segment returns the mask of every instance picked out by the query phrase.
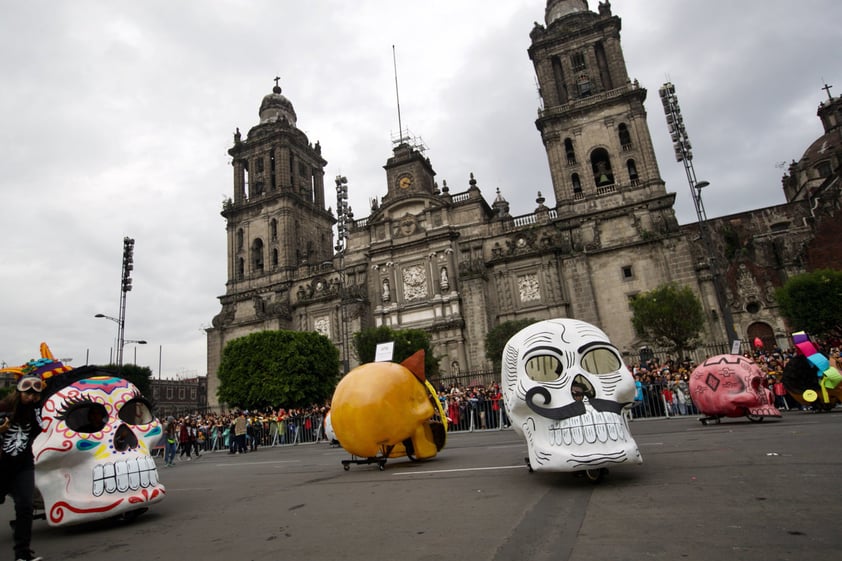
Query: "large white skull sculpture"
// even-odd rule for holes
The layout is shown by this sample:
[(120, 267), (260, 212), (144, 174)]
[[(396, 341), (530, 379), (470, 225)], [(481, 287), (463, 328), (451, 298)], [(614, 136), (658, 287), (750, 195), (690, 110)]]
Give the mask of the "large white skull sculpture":
[(574, 319), (553, 319), (532, 324), (516, 334), (508, 341), (502, 356), (502, 381), (504, 401), (514, 429), (526, 439), (530, 466), (535, 471), (571, 471), (590, 470), (612, 464), (630, 463), (639, 464), (643, 460), (629, 429), (622, 409), (633, 401), (635, 390), (633, 377), (604, 332), (590, 324)]
[(43, 495), (48, 523), (53, 526), (86, 522), (110, 517), (141, 509), (161, 500), (167, 491), (159, 482), (155, 461), (149, 450), (162, 436), (162, 426), (153, 416), (150, 407), (136, 387), (125, 379), (108, 376), (93, 376), (74, 383), (56, 392), (45, 401), (42, 412), (43, 430), (33, 444), (36, 469), (36, 485)]

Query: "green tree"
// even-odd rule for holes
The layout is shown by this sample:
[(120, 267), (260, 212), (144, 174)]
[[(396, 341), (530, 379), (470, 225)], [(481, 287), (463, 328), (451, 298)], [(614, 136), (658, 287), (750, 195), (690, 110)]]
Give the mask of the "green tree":
[(277, 331), (263, 331), (230, 341), (225, 345), (218, 373), (220, 384), (217, 394), (220, 401), (247, 409), (258, 409), (266, 407), (303, 407), (323, 402), (331, 396), (338, 379), (339, 365), (339, 352), (329, 339), (315, 332)]
[(355, 357), (361, 364), (372, 362), (375, 357), (377, 344), (393, 341), (394, 345), (393, 362), (401, 362), (422, 348), (425, 352), (425, 374), (427, 378), (435, 379), (439, 374), (438, 358), (432, 352), (429, 335), (425, 331), (416, 329), (394, 330), (387, 326), (383, 326), (375, 328), (369, 328), (353, 334), (352, 340)]
[(485, 357), (493, 363), (495, 371), (501, 368), (502, 354), (506, 344), (511, 337), (524, 328), (536, 322), (534, 319), (521, 319), (519, 320), (512, 320), (500, 323), (489, 331), (486, 336), (485, 341), (486, 350)]
[(793, 331), (804, 331), (813, 336), (821, 338), (842, 338), (842, 271), (830, 269), (821, 269), (813, 272), (793, 276), (780, 288), (776, 289), (775, 296), (781, 314), (787, 321)]
[(650, 292), (639, 294), (630, 302), (633, 314), (632, 324), (638, 336), (658, 346), (666, 347), (671, 351), (683, 356), (685, 351), (695, 348), (704, 325), (704, 313), (701, 303), (689, 287), (669, 283), (658, 287)]

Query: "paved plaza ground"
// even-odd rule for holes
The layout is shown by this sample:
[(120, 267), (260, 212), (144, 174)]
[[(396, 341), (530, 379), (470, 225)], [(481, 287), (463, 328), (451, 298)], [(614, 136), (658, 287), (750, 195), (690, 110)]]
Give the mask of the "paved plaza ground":
[[(415, 464), (405, 459), (389, 460), (383, 472), (373, 465), (341, 468), (347, 453), (326, 443), (265, 449), (239, 456), (217, 451), (171, 468), (158, 467), (169, 496), (132, 523), (108, 522), (89, 527), (51, 528), (43, 521), (35, 521), (33, 548), (47, 560), (121, 561), (258, 560), (330, 561), (535, 560), (571, 561), (710, 560), (809, 560), (837, 558), (842, 552), (842, 409), (831, 413), (785, 412), (782, 420), (753, 424), (744, 419), (725, 419), (718, 425), (702, 426), (694, 417), (633, 421), (630, 426), (644, 456), (643, 466), (613, 467), (607, 479), (595, 485), (569, 474), (529, 473), (524, 463), (526, 444), (511, 430), (449, 435), (448, 445), (435, 460)], [(11, 559), (11, 530), (0, 531), (0, 546)], [(4, 521), (13, 515), (10, 499), (0, 509)]]

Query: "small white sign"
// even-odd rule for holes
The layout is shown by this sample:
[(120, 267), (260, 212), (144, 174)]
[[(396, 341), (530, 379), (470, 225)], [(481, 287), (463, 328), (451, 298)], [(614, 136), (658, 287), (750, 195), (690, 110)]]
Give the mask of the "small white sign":
[(741, 342), (739, 339), (735, 339), (732, 343), (731, 354), (734, 355), (739, 355), (740, 353)]
[(394, 347), (394, 342), (388, 342), (384, 343), (381, 343), (376, 346), (376, 352), (374, 362), (387, 362), (392, 361), (393, 357)]

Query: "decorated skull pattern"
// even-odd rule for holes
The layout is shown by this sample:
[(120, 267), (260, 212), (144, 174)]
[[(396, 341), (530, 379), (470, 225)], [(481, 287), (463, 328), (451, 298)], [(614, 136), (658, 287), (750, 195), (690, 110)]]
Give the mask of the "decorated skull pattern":
[(52, 526), (75, 524), (111, 517), (139, 510), (164, 498), (166, 492), (164, 486), (160, 484), (154, 458), (150, 454), (150, 449), (162, 436), (162, 425), (153, 415), (149, 404), (134, 385), (124, 379), (110, 376), (94, 376), (75, 382), (51, 395), (44, 403), (42, 411), (42, 432), (33, 444), (36, 470), (36, 484), (44, 499), (47, 521)]
[(605, 333), (591, 324), (574, 319), (553, 319), (535, 323), (515, 334), (506, 344), (502, 357), (502, 381), (504, 402), (514, 430), (526, 439), (530, 467), (536, 471), (553, 471), (564, 472), (590, 470), (613, 464), (639, 464), (643, 461), (637, 445), (631, 435), (623, 410), (633, 402), (635, 389), (633, 377)]
[(774, 405), (774, 397), (771, 391), (763, 386), (764, 374), (757, 364), (745, 357), (738, 355), (717, 355), (707, 359), (692, 372), (689, 384), (692, 400), (702, 413), (711, 416), (740, 417), (745, 416), (766, 417), (780, 417), (781, 413)]

